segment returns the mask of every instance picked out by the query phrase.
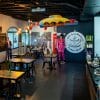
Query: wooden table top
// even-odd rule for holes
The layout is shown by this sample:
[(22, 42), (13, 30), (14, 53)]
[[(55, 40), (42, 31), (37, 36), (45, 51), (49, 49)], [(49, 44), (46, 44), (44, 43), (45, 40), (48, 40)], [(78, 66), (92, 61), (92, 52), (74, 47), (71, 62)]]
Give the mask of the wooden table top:
[(41, 50), (41, 48), (33, 48), (30, 50)]
[(13, 52), (12, 56), (24, 56), (26, 54), (24, 53), (16, 53), (18, 52), (14, 53)]
[(57, 54), (45, 54), (44, 57), (51, 57), (54, 58), (52, 57), (57, 57)]
[(14, 71), (4, 70), (0, 70), (0, 78), (7, 79), (17, 80), (18, 79), (22, 76), (23, 76), (25, 72), (19, 71)]
[(27, 58), (13, 58), (9, 60), (9, 61), (17, 63), (30, 63), (34, 61), (35, 61), (35, 59)]

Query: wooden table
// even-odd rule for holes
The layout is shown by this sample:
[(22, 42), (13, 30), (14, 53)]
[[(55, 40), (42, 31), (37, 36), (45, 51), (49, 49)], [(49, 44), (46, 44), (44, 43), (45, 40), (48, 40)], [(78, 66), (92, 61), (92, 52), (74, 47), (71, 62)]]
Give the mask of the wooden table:
[(27, 58), (23, 58), (19, 57), (21, 58), (13, 58), (9, 60), (10, 62), (17, 63), (31, 63), (35, 61), (35, 59)]
[(31, 51), (40, 51), (42, 49), (40, 48), (35, 48), (37, 47), (33, 48), (32, 47)]
[(20, 56), (20, 57), (25, 55), (25, 53), (21, 53), (15, 52), (17, 53), (13, 53), (12, 56), (13, 57), (15, 57), (18, 56), (16, 57)]
[(44, 56), (46, 57), (53, 58), (57, 57), (57, 54), (45, 54)]
[[(21, 89), (20, 80), (25, 73), (26, 72), (18, 71), (14, 71), (4, 70), (0, 70), (0, 79), (7, 80), (9, 81), (8, 92), (8, 96), (11, 98), (13, 98), (15, 94), (18, 94), (19, 93), (21, 97)], [(20, 90), (18, 92), (18, 85), (19, 87)], [(14, 82), (15, 83), (12, 83), (12, 79)]]
[[(23, 64), (26, 64), (26, 70), (27, 74), (29, 74), (30, 77), (30, 73), (27, 72), (30, 72), (30, 69), (32, 69), (32, 76), (33, 74), (33, 70), (35, 73), (35, 68), (34, 61), (37, 59), (25, 58), (13, 58), (9, 60), (12, 64), (13, 62), (15, 67), (17, 65), (15, 64), (20, 64), (19, 68), (20, 67), (19, 71), (20, 70), (23, 70)], [(31, 68), (30, 66), (29, 68), (28, 64), (32, 64)]]
[(17, 80), (22, 76), (24, 76), (22, 75), (26, 72), (18, 71), (14, 71), (4, 70), (0, 70), (0, 78), (13, 80)]

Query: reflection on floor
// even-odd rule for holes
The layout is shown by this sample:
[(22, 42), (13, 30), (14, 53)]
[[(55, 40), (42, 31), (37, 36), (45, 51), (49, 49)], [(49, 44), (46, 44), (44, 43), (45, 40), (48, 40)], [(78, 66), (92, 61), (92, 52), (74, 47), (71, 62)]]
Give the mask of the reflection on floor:
[[(86, 80), (85, 73), (85, 64), (73, 63), (66, 63), (61, 65), (61, 68), (58, 68), (58, 66), (56, 66), (57, 68), (56, 70), (50, 71), (46, 68), (48, 67), (46, 65), (45, 70), (42, 69), (42, 65), (41, 63), (37, 63), (36, 67), (37, 71), (35, 78), (31, 84), (30, 82), (30, 85), (25, 84), (23, 85), (25, 90), (24, 91), (25, 94), (27, 94), (25, 98), (27, 98), (24, 100), (90, 100), (90, 97)], [(25, 85), (27, 86), (24, 86)]]
[(47, 70), (48, 65), (45, 66), (45, 69), (42, 69), (42, 62), (41, 60), (36, 63), (36, 73), (35, 78), (33, 78), (32, 77), (31, 82), (26, 82), (28, 81), (22, 82), (23, 95), (26, 95), (20, 100), (90, 100), (90, 96), (89, 93), (86, 79), (85, 74), (85, 64), (75, 63), (68, 63), (62, 64), (60, 68), (56, 64), (56, 70), (51, 71), (50, 72), (48, 68)]

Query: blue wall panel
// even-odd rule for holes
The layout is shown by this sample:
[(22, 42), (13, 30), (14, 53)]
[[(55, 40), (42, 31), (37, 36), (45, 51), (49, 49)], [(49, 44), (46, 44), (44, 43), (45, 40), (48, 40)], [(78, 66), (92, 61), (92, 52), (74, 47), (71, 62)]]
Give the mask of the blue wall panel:
[[(78, 25), (63, 26), (58, 27), (57, 30), (58, 33), (64, 33), (69, 34), (67, 33), (71, 32), (75, 30), (83, 34), (84, 36), (88, 34), (94, 34), (94, 22), (93, 21), (90, 21), (86, 22), (79, 22)], [(84, 62), (86, 57), (86, 52), (84, 49), (81, 53), (75, 54), (68, 52), (65, 48), (65, 55), (66, 61), (75, 62)]]

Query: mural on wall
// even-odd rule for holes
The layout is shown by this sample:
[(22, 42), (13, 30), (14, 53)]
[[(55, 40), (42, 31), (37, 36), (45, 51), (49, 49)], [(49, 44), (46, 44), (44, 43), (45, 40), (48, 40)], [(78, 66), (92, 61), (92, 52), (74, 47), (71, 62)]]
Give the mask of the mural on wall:
[(6, 33), (0, 33), (0, 51), (5, 51), (6, 47), (5, 49), (6, 43)]
[(31, 35), (31, 45), (34, 46), (39, 46), (44, 45), (42, 44), (49, 46), (47, 47), (52, 46), (47, 42), (50, 41), (51, 41), (51, 32), (45, 32), (41, 35), (43, 36), (40, 36), (40, 32), (32, 32)]
[(45, 37), (46, 40), (50, 40), (51, 42), (51, 32), (44, 32), (43, 37)]
[(67, 50), (72, 53), (79, 53), (83, 51), (85, 47), (85, 38), (83, 34), (79, 32), (74, 31), (69, 33), (68, 33), (66, 37), (65, 38), (65, 45)]
[(44, 32), (44, 34), (42, 36), (43, 44), (47, 46), (47, 48), (51, 49), (51, 32)]
[(37, 46), (39, 43), (40, 32), (32, 32), (31, 35), (31, 40), (30, 41), (32, 46)]

